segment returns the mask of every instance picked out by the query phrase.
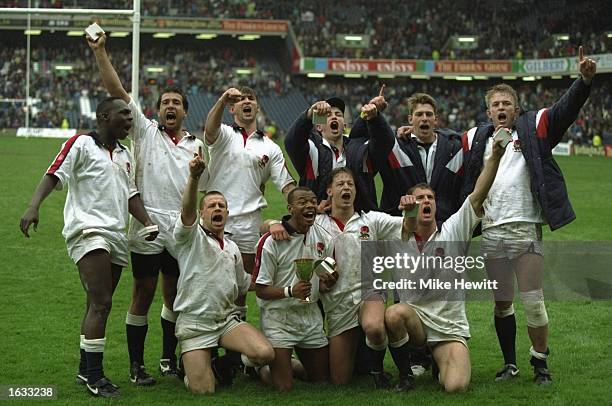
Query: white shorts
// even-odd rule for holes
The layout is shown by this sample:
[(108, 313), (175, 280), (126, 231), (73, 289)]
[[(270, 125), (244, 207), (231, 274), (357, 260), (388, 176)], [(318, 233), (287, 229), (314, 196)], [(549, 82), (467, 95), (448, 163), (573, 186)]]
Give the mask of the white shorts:
[(310, 349), (322, 348), (329, 344), (324, 331), (322, 314), (316, 303), (304, 304), (283, 309), (272, 309), (262, 308), (260, 314), (260, 320), (262, 331), (274, 348), (282, 348), (291, 349), (295, 347)]
[(515, 259), (526, 253), (534, 253), (539, 255), (543, 255), (542, 239), (542, 229), (541, 224), (537, 223), (519, 222), (512, 222), (503, 224), (485, 229), (482, 233), (481, 250), (481, 254), (484, 255), (489, 259)]
[(241, 320), (238, 313), (233, 313), (223, 320), (212, 320), (179, 313), (176, 323), (175, 334), (181, 347), (181, 354), (198, 349), (205, 349), (217, 347), (221, 338), (235, 328), (245, 322)]
[(157, 237), (154, 241), (146, 241), (143, 237), (139, 237), (138, 233), (144, 228), (144, 225), (130, 215), (130, 222), (128, 232), (129, 250), (139, 254), (150, 255), (162, 253), (166, 249), (172, 256), (176, 258), (175, 241), (173, 235), (173, 230), (180, 212), (176, 211), (164, 211), (156, 209), (146, 208), (147, 211), (153, 223), (159, 226), (159, 233)]
[(469, 348), (467, 344), (467, 338), (456, 334), (448, 334), (434, 329), (422, 323), (423, 328), (425, 332), (426, 336), (427, 345), (431, 348), (438, 344), (445, 342), (456, 341), (461, 343), (467, 348)]
[(231, 234), (228, 238), (232, 240), (238, 247), (242, 254), (255, 254), (257, 242), (259, 241), (260, 236), (259, 229), (262, 222), (261, 210), (257, 210), (250, 213), (228, 217), (225, 227), (225, 231)]
[(333, 337), (339, 335), (346, 331), (355, 327), (359, 326), (359, 312), (362, 302), (355, 304), (352, 299), (352, 295), (349, 294), (349, 298), (346, 299), (334, 304), (333, 308), (324, 311), (327, 313), (325, 317), (327, 325), (327, 337)]
[(124, 232), (115, 232), (103, 230), (89, 233), (85, 235), (81, 234), (67, 241), (67, 250), (70, 257), (76, 264), (88, 253), (94, 250), (101, 249), (107, 251), (110, 255), (111, 259), (111, 263), (125, 267), (128, 265), (128, 246), (127, 237)]

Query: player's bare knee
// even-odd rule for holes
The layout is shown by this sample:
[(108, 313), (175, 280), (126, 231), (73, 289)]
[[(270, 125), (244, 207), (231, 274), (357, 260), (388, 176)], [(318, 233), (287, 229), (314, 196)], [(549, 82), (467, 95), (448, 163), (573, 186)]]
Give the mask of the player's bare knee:
[(406, 314), (405, 310), (402, 305), (396, 304), (386, 309), (385, 314), (385, 323), (388, 328), (394, 330), (402, 327), (405, 323), (406, 318)]
[(194, 381), (189, 381), (188, 388), (191, 393), (204, 395), (207, 394), (215, 394), (215, 386), (214, 381), (202, 380), (196, 380)]
[(511, 301), (495, 301), (495, 311), (499, 312), (503, 312), (507, 311), (513, 306), (513, 302)]
[(109, 297), (103, 297), (91, 302), (90, 301), (89, 311), (90, 315), (92, 313), (96, 317), (106, 319), (110, 313), (112, 306), (112, 299), (109, 295)]
[(460, 393), (464, 392), (468, 389), (469, 383), (469, 381), (462, 379), (450, 379), (446, 378), (448, 379), (444, 382), (444, 388), (445, 392), (450, 393)]
[(377, 320), (363, 320), (362, 323), (362, 328), (368, 340), (373, 343), (379, 344), (385, 341), (386, 337), (386, 332), (385, 328), (384, 323)]

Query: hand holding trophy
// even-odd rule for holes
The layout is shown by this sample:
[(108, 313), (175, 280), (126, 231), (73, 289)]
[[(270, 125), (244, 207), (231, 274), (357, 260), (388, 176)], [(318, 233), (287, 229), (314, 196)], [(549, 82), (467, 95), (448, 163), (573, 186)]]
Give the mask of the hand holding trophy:
[(297, 277), (299, 281), (292, 289), (294, 297), (300, 298), (300, 302), (301, 301), (305, 303), (310, 303), (310, 290), (311, 286), (310, 281), (312, 278), (314, 271), (314, 260), (310, 258), (301, 258), (294, 260), (295, 272)]

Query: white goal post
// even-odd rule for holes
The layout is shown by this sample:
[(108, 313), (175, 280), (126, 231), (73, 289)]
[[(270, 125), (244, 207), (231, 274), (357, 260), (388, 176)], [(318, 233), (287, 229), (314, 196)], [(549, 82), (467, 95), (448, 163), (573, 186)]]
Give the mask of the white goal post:
[[(44, 8), (31, 8), (31, 0), (28, 0), (28, 8), (0, 8), (0, 14), (4, 13), (17, 14), (27, 14), (27, 30), (31, 30), (31, 18), (36, 18), (40, 15), (58, 14), (79, 15), (124, 15), (132, 17), (132, 51), (131, 94), (134, 100), (138, 101), (139, 89), (139, 64), (140, 42), (140, 25), (141, 21), (140, 6), (140, 0), (133, 0), (133, 10), (95, 9), (66, 9)], [(30, 70), (31, 66), (30, 59), (31, 54), (30, 43), (30, 34), (27, 35), (26, 76), (26, 102), (25, 127), (29, 129), (31, 96), (30, 95)]]

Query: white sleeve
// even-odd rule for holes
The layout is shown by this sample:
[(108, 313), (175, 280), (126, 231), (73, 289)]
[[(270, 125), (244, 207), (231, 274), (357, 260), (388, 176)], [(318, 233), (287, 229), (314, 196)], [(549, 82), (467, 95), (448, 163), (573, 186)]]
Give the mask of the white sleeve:
[(250, 286), (251, 280), (250, 275), (245, 272), (243, 263), (241, 255), (236, 246), (234, 252), (235, 250), (236, 263), (235, 265), (236, 279), (238, 287), (239, 295), (245, 295), (248, 291)]
[(265, 242), (261, 251), (258, 256), (259, 264), (259, 269), (255, 283), (268, 286), (273, 286), (274, 278), (277, 267), (277, 263), (274, 246), (275, 244), (271, 237), (265, 241)]
[[(65, 184), (67, 184), (75, 175), (78, 165), (80, 159), (84, 159), (83, 142), (79, 140), (80, 136), (76, 136), (63, 143), (59, 153), (58, 153), (53, 162), (47, 170), (46, 174), (56, 176), (59, 180), (54, 188), (57, 190), (62, 190)], [(86, 134), (81, 137), (88, 137)]]
[(133, 127), (132, 138), (137, 142), (143, 138), (150, 127), (156, 127), (156, 123), (148, 119), (143, 113), (136, 101), (130, 97), (130, 101), (128, 104), (128, 106), (132, 112), (133, 120)]
[(174, 238), (178, 244), (183, 244), (193, 240), (198, 229), (200, 219), (198, 215), (195, 221), (192, 226), (187, 226), (183, 224), (181, 216), (179, 215), (176, 221), (173, 233)]
[(136, 171), (135, 169), (133, 156), (129, 150), (126, 150), (127, 153), (129, 157), (129, 161), (130, 168), (128, 176), (128, 182), (129, 198), (131, 198), (140, 192), (137, 188), (135, 177)]
[(273, 154), (271, 158), (271, 178), (277, 189), (281, 192), (288, 184), (295, 183), (295, 180), (293, 179), (286, 166), (286, 162), (283, 155), (282, 151), (278, 145), (274, 144), (274, 149)]
[(447, 241), (470, 241), (472, 237), (473, 231), (482, 218), (477, 215), (474, 210), (468, 197), (457, 212), (447, 219), (442, 225), (442, 233)]
[(399, 216), (392, 216), (386, 213), (371, 211), (366, 215), (368, 219), (372, 219), (371, 223), (375, 226), (377, 240), (397, 240), (401, 239), (401, 235), (403, 223), (403, 217)]
[(211, 154), (216, 153), (220, 153), (226, 148), (234, 134), (234, 129), (230, 126), (225, 124), (221, 124), (219, 128), (219, 133), (214, 143), (208, 146)]

